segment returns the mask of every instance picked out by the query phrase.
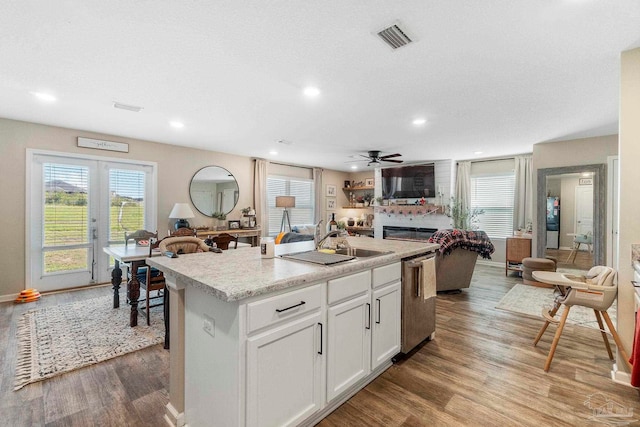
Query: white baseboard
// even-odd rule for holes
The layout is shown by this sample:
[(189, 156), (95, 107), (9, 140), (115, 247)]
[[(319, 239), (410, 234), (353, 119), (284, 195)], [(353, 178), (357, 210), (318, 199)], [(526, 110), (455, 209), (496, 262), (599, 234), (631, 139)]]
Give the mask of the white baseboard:
[(16, 297), (16, 295), (0, 295), (0, 303), (3, 302), (8, 302), (13, 301)]
[[(79, 291), (98, 287), (111, 286), (111, 282), (105, 282), (103, 283), (92, 284), (80, 287), (72, 288), (68, 288), (55, 291), (42, 292), (41, 295), (43, 296), (67, 292), (75, 291)], [(5, 302), (9, 302), (13, 301), (17, 298), (18, 294), (11, 294), (7, 295), (0, 295), (0, 303)], [(125, 291), (127, 285), (124, 281), (121, 286), (123, 286)]]
[(617, 369), (617, 364), (614, 363), (612, 368), (611, 375), (612, 380), (616, 383), (628, 386), (629, 387), (634, 387), (630, 385), (631, 380), (631, 375), (627, 372), (622, 371)]

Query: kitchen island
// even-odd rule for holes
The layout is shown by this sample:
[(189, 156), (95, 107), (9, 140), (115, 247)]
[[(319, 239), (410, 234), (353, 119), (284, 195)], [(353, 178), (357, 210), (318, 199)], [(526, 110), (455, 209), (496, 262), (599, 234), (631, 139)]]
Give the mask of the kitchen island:
[(400, 350), (400, 259), (438, 249), (437, 244), (348, 237), (352, 247), (389, 252), (382, 255), (354, 260), (327, 266), (279, 258), (260, 258), (259, 247), (188, 255), (174, 259), (159, 257), (148, 259), (148, 263), (164, 271), (171, 294), (170, 402), (167, 406), (166, 420), (172, 425), (297, 425), (317, 422), (390, 366), (391, 360)]

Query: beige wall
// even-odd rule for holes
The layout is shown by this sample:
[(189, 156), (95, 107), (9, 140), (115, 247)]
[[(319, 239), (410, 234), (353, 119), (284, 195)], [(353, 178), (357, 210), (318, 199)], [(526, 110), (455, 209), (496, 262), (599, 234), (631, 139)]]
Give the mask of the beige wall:
[[(240, 219), (240, 208), (253, 205), (253, 163), (250, 158), (145, 141), (4, 119), (0, 119), (0, 173), (4, 203), (0, 204), (0, 227), (3, 231), (5, 257), (0, 257), (0, 270), (3, 274), (0, 280), (0, 297), (16, 295), (25, 287), (25, 228), (28, 222), (28, 214), (25, 210), (26, 184), (26, 148), (71, 153), (77, 153), (114, 158), (157, 162), (158, 167), (157, 227), (161, 235), (166, 235), (169, 224), (168, 216), (175, 202), (190, 202), (188, 191), (191, 176), (203, 166), (214, 165), (222, 166), (231, 172), (238, 182), (240, 190), (238, 203), (228, 219)], [(77, 147), (77, 136), (129, 143), (129, 153), (122, 153)], [(189, 221), (193, 226), (211, 224), (211, 219), (196, 213), (196, 218)]]
[[(534, 171), (534, 178), (533, 195), (537, 194), (537, 173), (538, 169), (595, 164), (607, 164), (607, 156), (614, 156), (618, 154), (618, 135), (610, 135), (599, 137), (579, 139), (549, 143), (541, 143), (533, 145), (533, 154), (532, 159)], [(538, 231), (537, 226), (537, 213), (534, 208), (534, 216), (533, 220), (534, 230), (534, 237)], [(532, 253), (536, 254), (538, 250), (535, 237), (533, 241)]]
[[(348, 197), (342, 189), (344, 185), (344, 181), (350, 179), (350, 173), (330, 170), (323, 170), (322, 207), (322, 212), (321, 219), (323, 219), (323, 225), (325, 230), (328, 222), (328, 218), (332, 212), (335, 212), (335, 218), (337, 220), (345, 215), (345, 211), (343, 207), (348, 205)], [(336, 197), (330, 197), (326, 196), (326, 185), (334, 185), (336, 188)], [(336, 199), (336, 210), (326, 210), (327, 203), (327, 199)]]
[[(631, 245), (640, 243), (640, 224), (637, 213), (640, 202), (640, 193), (637, 188), (640, 181), (640, 169), (637, 162), (640, 157), (640, 94), (640, 48), (622, 53), (621, 58), (620, 106), (619, 173), (620, 182), (619, 191), (619, 252), (618, 281), (619, 285), (618, 304), (618, 323), (617, 327), (627, 351), (631, 350), (634, 328), (634, 290), (630, 283), (633, 278), (631, 251)], [(625, 364), (619, 361), (618, 365), (619, 369), (626, 369)]]

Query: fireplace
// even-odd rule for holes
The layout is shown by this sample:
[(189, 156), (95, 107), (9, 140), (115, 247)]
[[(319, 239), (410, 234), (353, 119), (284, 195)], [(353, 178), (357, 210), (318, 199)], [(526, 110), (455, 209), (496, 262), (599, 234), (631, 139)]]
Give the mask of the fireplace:
[(383, 239), (408, 240), (416, 240), (420, 241), (427, 240), (431, 237), (431, 235), (438, 230), (435, 228), (419, 228), (415, 227), (393, 226), (383, 226)]

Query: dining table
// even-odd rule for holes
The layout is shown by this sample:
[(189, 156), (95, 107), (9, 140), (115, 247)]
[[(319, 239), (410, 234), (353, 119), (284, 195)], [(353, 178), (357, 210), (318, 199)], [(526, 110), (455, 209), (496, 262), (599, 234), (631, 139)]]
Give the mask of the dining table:
[[(111, 280), (113, 292), (113, 309), (119, 308), (120, 304), (120, 297), (119, 293), (122, 280), (122, 274), (121, 263), (129, 264), (130, 274), (130, 278), (127, 282), (127, 300), (131, 307), (129, 326), (134, 327), (138, 325), (138, 305), (140, 293), (140, 284), (137, 277), (137, 272), (138, 268), (145, 265), (145, 260), (151, 256), (160, 256), (161, 252), (156, 249), (152, 250), (150, 255), (149, 246), (129, 245), (112, 245), (103, 247), (103, 251), (114, 259), (114, 267), (112, 271)], [(165, 349), (169, 346), (168, 325), (169, 317), (167, 312), (169, 307), (168, 296), (166, 289), (163, 295), (165, 315)]]

